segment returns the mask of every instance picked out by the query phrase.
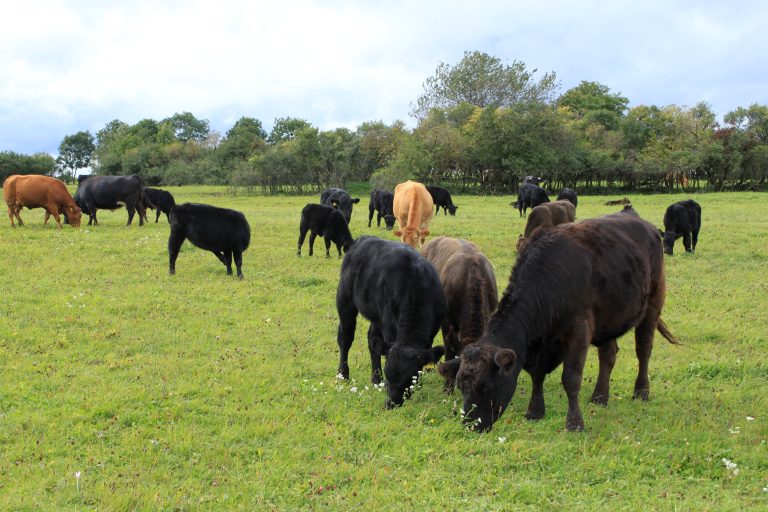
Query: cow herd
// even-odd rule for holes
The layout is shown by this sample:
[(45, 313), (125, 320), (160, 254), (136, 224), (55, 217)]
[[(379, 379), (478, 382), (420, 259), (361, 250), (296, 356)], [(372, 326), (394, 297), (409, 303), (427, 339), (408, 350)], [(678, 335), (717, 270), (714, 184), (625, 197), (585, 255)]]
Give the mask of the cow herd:
[[(664, 232), (641, 218), (629, 204), (620, 212), (575, 222), (577, 193), (564, 188), (553, 202), (532, 176), (525, 178), (514, 204), (522, 218), (532, 208), (517, 246), (517, 257), (507, 288), (499, 299), (493, 267), (477, 246), (469, 241), (439, 235), (428, 241), (430, 222), (440, 209), (455, 216), (457, 207), (446, 189), (409, 181), (397, 185), (393, 192), (375, 190), (370, 195), (368, 227), (376, 210), (378, 226), (383, 218), (400, 242), (365, 235), (354, 239), (349, 228), (353, 207), (361, 200), (336, 187), (322, 193), (319, 204), (307, 204), (301, 212), (297, 256), (309, 232), (309, 256), (317, 236), (323, 237), (328, 258), (332, 242), (342, 262), (336, 297), (338, 318), (339, 378), (349, 379), (348, 355), (354, 338), (358, 313), (370, 321), (367, 337), (371, 361), (371, 381), (387, 388), (386, 408), (401, 405), (412, 393), (426, 365), (437, 364), (447, 391), (458, 387), (463, 396), (462, 421), (475, 430), (487, 432), (500, 417), (514, 395), (522, 369), (531, 376), (532, 390), (526, 416), (531, 419), (544, 417), (543, 379), (562, 364), (562, 384), (569, 402), (565, 426), (571, 432), (585, 429), (578, 399), (588, 347), (594, 344), (598, 348), (599, 370), (591, 402), (607, 406), (611, 372), (616, 360), (617, 338), (634, 328), (638, 372), (632, 397), (647, 400), (649, 395), (648, 365), (655, 331), (672, 343), (678, 343), (661, 318), (665, 295), (664, 252), (671, 255), (676, 238), (682, 237), (686, 252), (695, 251), (701, 222), (701, 207), (692, 199), (670, 205), (664, 216)], [(82, 213), (89, 214), (89, 224), (97, 224), (96, 210), (126, 207), (129, 225), (137, 211), (142, 225), (149, 207), (167, 215), (170, 225), (168, 245), (170, 275), (174, 274), (177, 257), (184, 240), (213, 253), (232, 275), (232, 262), (242, 280), (242, 255), (250, 241), (250, 228), (244, 215), (238, 211), (195, 203), (176, 204), (170, 192), (143, 187), (139, 176), (95, 176), (81, 180), (73, 198), (62, 182), (48, 176), (12, 176), (2, 185), (12, 227), (23, 207), (46, 209), (45, 223), (53, 215), (60, 227), (60, 214), (73, 226), (79, 226)], [(443, 345), (432, 346), (438, 330), (442, 330)]]

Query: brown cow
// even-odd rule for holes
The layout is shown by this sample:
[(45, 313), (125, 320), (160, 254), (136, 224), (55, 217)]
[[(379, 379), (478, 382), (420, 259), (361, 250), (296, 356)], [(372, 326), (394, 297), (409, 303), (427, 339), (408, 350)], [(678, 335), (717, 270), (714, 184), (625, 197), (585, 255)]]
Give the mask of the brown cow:
[(400, 229), (394, 232), (394, 235), (400, 237), (401, 241), (417, 249), (423, 245), (425, 238), (431, 232), (427, 229), (434, 215), (434, 204), (431, 196), (423, 184), (409, 180), (396, 186), (394, 191), (393, 212), (398, 222)]
[(69, 193), (64, 183), (56, 178), (40, 175), (10, 175), (3, 184), (4, 196), (8, 209), (8, 215), (14, 228), (14, 215), (18, 221), (19, 225), (24, 225), (19, 213), (24, 206), (30, 209), (41, 207), (46, 210), (44, 225), (46, 225), (51, 215), (53, 215), (59, 228), (61, 228), (60, 214), (64, 215), (66, 220), (74, 227), (80, 227), (81, 211)]
[[(460, 355), (464, 348), (479, 339), (488, 320), (496, 307), (498, 300), (498, 294), (495, 274), (491, 264), (475, 245), (465, 240), (439, 236), (424, 245), (419, 252), (433, 264), (440, 278), (448, 308), (442, 327), (446, 361)], [(446, 379), (446, 390), (453, 390), (453, 379)]]
[(569, 200), (559, 200), (557, 201), (542, 204), (533, 208), (531, 213), (528, 218), (524, 233), (519, 239), (517, 245), (518, 252), (521, 251), (525, 242), (536, 229), (547, 229), (557, 225), (575, 221), (575, 207)]

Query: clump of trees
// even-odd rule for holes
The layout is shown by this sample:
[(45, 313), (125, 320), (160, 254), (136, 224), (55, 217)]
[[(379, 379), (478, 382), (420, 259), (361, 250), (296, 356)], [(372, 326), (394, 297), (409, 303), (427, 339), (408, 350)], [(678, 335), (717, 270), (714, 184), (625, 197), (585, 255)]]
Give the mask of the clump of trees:
[(90, 166), (96, 174), (141, 174), (147, 183), (158, 185), (207, 184), (228, 185), (237, 190), (304, 194), (353, 181), (370, 183), (372, 187), (391, 189), (395, 184), (409, 178), (446, 185), (464, 192), (513, 194), (523, 176), (533, 174), (545, 178), (550, 189), (565, 186), (594, 191), (611, 190), (663, 191), (684, 186), (720, 190), (766, 189), (768, 177), (768, 107), (755, 104), (726, 114), (721, 125), (709, 106), (702, 102), (692, 107), (640, 105), (629, 108), (629, 99), (599, 83), (585, 81), (559, 95), (560, 85), (553, 71), (539, 76), (518, 60), (509, 64), (481, 52), (467, 52), (456, 65), (441, 63), (423, 85), (423, 92), (411, 106), (417, 126), (410, 130), (401, 120), (388, 125), (380, 121), (365, 122), (352, 131), (346, 128), (322, 131), (301, 118), (278, 118), (268, 134), (258, 119), (243, 116), (222, 136), (209, 128), (209, 123), (185, 111), (160, 121), (145, 119), (133, 125), (113, 120), (94, 136), (84, 131), (64, 138), (57, 161), (45, 155), (26, 156), (0, 152), (0, 173), (35, 172), (73, 178), (77, 169)]

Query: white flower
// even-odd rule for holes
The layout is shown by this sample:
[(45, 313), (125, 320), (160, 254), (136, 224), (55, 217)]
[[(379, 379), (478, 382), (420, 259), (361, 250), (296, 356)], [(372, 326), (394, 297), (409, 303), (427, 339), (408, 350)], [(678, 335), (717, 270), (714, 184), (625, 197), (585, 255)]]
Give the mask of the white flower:
[(79, 480), (81, 476), (81, 472), (80, 471), (76, 471), (78, 472), (75, 472), (75, 478)]
[(722, 461), (728, 470), (730, 470), (735, 477), (739, 472), (739, 469), (737, 468), (737, 464), (731, 461), (726, 458), (722, 458)]
[(343, 373), (339, 373), (336, 375), (336, 379), (339, 380), (345, 380), (343, 375), (341, 374)]
[(748, 421), (752, 421), (756, 418), (749, 416), (747, 416), (746, 419)]
[(351, 387), (350, 388), (350, 392), (355, 393), (357, 392), (358, 388), (355, 386)]
[(505, 443), (507, 440), (507, 438), (503, 436), (499, 436), (498, 439), (499, 443)]

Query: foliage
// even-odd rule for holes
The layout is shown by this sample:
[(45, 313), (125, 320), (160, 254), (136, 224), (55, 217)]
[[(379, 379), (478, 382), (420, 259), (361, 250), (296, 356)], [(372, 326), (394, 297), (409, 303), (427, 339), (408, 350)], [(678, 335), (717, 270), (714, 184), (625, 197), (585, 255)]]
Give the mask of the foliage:
[(92, 156), (96, 148), (93, 135), (87, 131), (81, 131), (76, 134), (65, 136), (59, 147), (59, 155), (56, 160), (56, 166), (60, 176), (64, 177), (66, 181), (74, 182), (76, 174), (79, 169), (87, 168), (90, 164)]
[(20, 154), (10, 151), (0, 151), (0, 183), (4, 182), (7, 177), (16, 174), (32, 174), (53, 175), (55, 167), (55, 161), (53, 157), (46, 153), (39, 153), (31, 155), (26, 155)]

